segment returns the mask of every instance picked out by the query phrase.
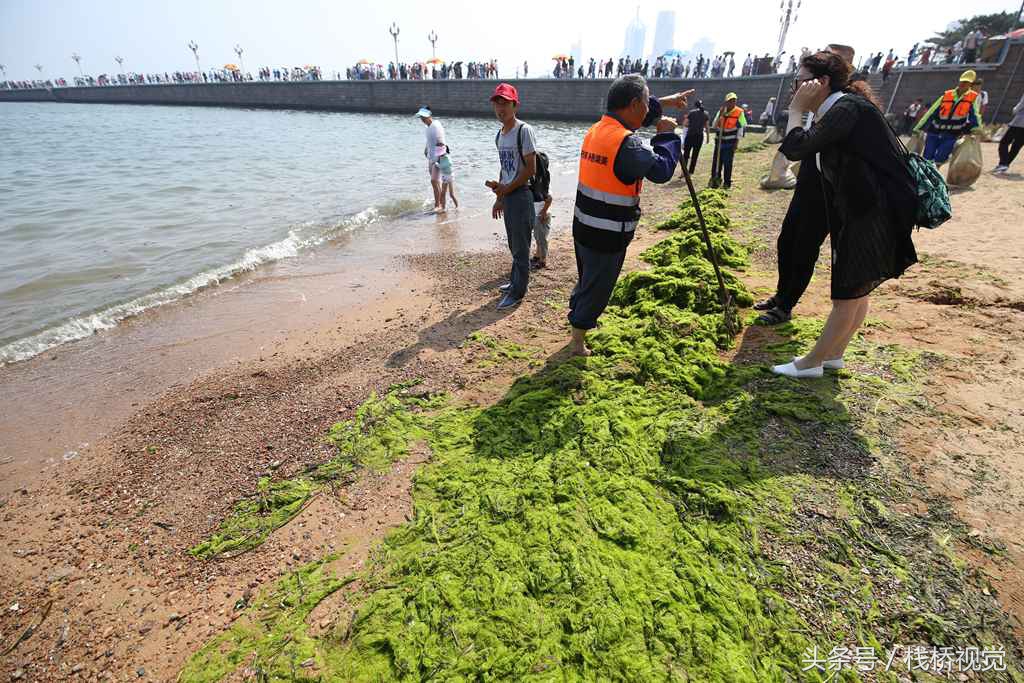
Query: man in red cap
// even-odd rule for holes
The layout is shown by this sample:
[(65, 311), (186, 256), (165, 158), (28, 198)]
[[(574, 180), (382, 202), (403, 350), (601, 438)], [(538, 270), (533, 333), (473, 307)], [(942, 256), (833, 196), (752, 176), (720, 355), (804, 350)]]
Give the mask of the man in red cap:
[(509, 83), (500, 83), (490, 98), (495, 115), (502, 125), (495, 139), (500, 163), (499, 180), (485, 183), (497, 195), (492, 210), (492, 218), (504, 218), (509, 248), (513, 257), (509, 283), (500, 286), (503, 296), (497, 306), (498, 310), (508, 309), (520, 304), (527, 291), (530, 269), (529, 259), (531, 239), (536, 219), (533, 194), (528, 184), (536, 171), (536, 140), (533, 128), (516, 117), (519, 100), (517, 89)]

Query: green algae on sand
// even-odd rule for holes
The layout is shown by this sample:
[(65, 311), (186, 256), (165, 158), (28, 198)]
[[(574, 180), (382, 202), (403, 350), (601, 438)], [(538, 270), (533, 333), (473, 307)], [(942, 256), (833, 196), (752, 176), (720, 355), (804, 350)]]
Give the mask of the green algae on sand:
[[(267, 680), (398, 681), (448, 680), (813, 681), (830, 677), (801, 664), (811, 645), (813, 603), (782, 591), (819, 589), (825, 569), (842, 578), (842, 593), (815, 624), (817, 636), (850, 637), (852, 645), (877, 646), (901, 624), (883, 622), (876, 607), (863, 618), (844, 596), (872, 597), (875, 585), (860, 572), (845, 572), (841, 566), (886, 545), (870, 527), (847, 539), (835, 531), (827, 538), (845, 554), (810, 559), (806, 571), (789, 568), (763, 546), (769, 536), (794, 553), (817, 542), (812, 533), (793, 529), (794, 499), (809, 499), (828, 488), (800, 469), (801, 458), (816, 457), (822, 435), (867, 452), (868, 446), (852, 438), (848, 415), (830, 379), (804, 384), (768, 375), (758, 366), (729, 365), (719, 353), (736, 342), (726, 333), (704, 244), (673, 236), (669, 245), (644, 252), (654, 268), (624, 276), (600, 328), (590, 335), (594, 356), (554, 364), (517, 380), (500, 402), (488, 407), (448, 405), (430, 410), (399, 410), (391, 444), (425, 440), (433, 456), (413, 480), (413, 518), (387, 536), (364, 573), (344, 579), (332, 578), (325, 566), (314, 582), (301, 570), (300, 582), (281, 581), (261, 603), (284, 606), (271, 612), (257, 607), (193, 656), (180, 677), (184, 681), (214, 681), (254, 660)], [(317, 599), (358, 578), (358, 589), (344, 594), (347, 618), (314, 637), (305, 623)], [(716, 222), (714, 249), (737, 260), (745, 253)], [(691, 207), (684, 206), (670, 218), (680, 236), (698, 229)], [(730, 294), (745, 306), (753, 300), (741, 281), (728, 275)], [(886, 556), (883, 569), (911, 579), (899, 557)], [(722, 193), (704, 192), (710, 211), (725, 211)], [(885, 510), (850, 496), (850, 507)], [(882, 392), (886, 379), (870, 386)], [(807, 332), (796, 322), (794, 336)]]
[[(759, 578), (754, 550), (756, 502), (775, 486), (749, 466), (715, 461), (684, 447), (686, 431), (710, 420), (695, 397), (728, 371), (717, 350), (731, 342), (723, 330), (713, 273), (700, 254), (685, 254), (684, 245), (673, 245), (652, 272), (622, 279), (606, 324), (593, 339), (595, 357), (562, 363), (517, 381), (506, 397), (490, 408), (451, 408), (412, 417), (426, 433), (435, 459), (415, 477), (413, 521), (390, 534), (365, 582), (350, 628), (320, 639), (321, 674), (333, 680), (420, 680), (444, 673), (445, 678), (501, 677), (518, 679), (585, 678), (606, 675), (635, 680), (783, 680), (796, 674), (798, 657), (807, 643), (797, 632), (801, 622)], [(734, 277), (728, 283), (736, 300), (750, 302), (750, 295)], [(271, 629), (263, 645), (272, 649), (276, 637)], [(709, 204), (721, 203), (720, 193), (708, 193)], [(775, 490), (769, 497), (784, 500), (785, 491)], [(733, 249), (724, 234), (717, 244)], [(628, 353), (643, 345), (647, 354)], [(718, 481), (702, 481), (712, 471)]]

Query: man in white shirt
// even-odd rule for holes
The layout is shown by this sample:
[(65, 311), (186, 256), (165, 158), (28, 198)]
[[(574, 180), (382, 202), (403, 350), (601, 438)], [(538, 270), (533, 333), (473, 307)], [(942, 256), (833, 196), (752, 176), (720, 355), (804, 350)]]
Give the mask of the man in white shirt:
[(443, 211), (441, 197), (442, 199), (441, 172), (437, 163), (438, 159), (446, 153), (447, 149), (444, 129), (440, 122), (433, 119), (431, 110), (426, 106), (420, 108), (416, 115), (426, 127), (425, 135), (426, 139), (424, 154), (428, 163), (428, 171), (434, 196), (434, 213), (439, 213)]
[(967, 34), (963, 40), (963, 63), (972, 63), (976, 61), (978, 47), (983, 39), (983, 35), (979, 28)]

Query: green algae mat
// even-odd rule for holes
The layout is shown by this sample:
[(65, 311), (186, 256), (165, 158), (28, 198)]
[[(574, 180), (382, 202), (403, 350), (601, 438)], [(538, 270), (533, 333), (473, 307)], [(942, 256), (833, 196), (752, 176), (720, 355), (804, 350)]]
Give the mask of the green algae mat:
[[(714, 277), (692, 207), (687, 202), (658, 227), (672, 234), (641, 255), (652, 267), (622, 277), (600, 328), (591, 335), (593, 357), (560, 362), (520, 378), (497, 404), (482, 408), (400, 387), (369, 399), (350, 421), (336, 425), (329, 435), (338, 457), (297, 478), (260, 482), (256, 495), (239, 503), (211, 538), (192, 550), (197, 559), (224, 557), (255, 547), (297, 514), (317, 491), (363, 467), (382, 468), (424, 443), (433, 455), (414, 480), (412, 520), (389, 534), (363, 573), (336, 577), (327, 557), (291, 573), (257, 597), (235, 623), (193, 655), (179, 676), (180, 681), (217, 681), (241, 675), (260, 680), (388, 681), (785, 681), (945, 679), (944, 673), (885, 660), (894, 647), (970, 648), (1003, 654), (1001, 671), (995, 664), (974, 678), (1022, 681), (1019, 646), (980, 576), (958, 560), (952, 547), (965, 531), (941, 501), (927, 499), (891, 456), (890, 425), (926, 407), (914, 381), (940, 358), (857, 341), (847, 359), (861, 370), (804, 383), (770, 375), (764, 362), (744, 362), (746, 334), (734, 339), (725, 332)], [(726, 194), (708, 189), (701, 194), (718, 258), (731, 269), (744, 268), (748, 252), (730, 236)], [(812, 341), (821, 324), (796, 320), (766, 352), (783, 359)], [(317, 604), (344, 588), (342, 603), (327, 629), (308, 623)], [(748, 307), (753, 298), (731, 273), (725, 279), (735, 302)], [(923, 500), (928, 512), (911, 514), (895, 509), (909, 498)], [(722, 361), (720, 351), (738, 345), (735, 361)], [(500, 344), (482, 336), (475, 341), (498, 349)]]

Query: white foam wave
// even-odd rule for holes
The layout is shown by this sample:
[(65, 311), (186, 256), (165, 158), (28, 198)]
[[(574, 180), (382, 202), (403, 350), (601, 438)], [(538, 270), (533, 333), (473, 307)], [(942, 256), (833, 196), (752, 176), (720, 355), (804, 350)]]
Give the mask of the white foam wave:
[[(26, 360), (58, 346), (79, 340), (115, 327), (122, 321), (154, 308), (171, 303), (263, 265), (297, 256), (302, 250), (314, 247), (348, 232), (393, 215), (391, 211), (371, 207), (305, 237), (300, 236), (301, 231), (291, 230), (286, 238), (264, 246), (247, 250), (238, 261), (200, 273), (183, 282), (94, 313), (74, 318), (59, 325), (0, 347), (0, 366)], [(313, 228), (316, 223), (307, 223), (305, 227)]]

